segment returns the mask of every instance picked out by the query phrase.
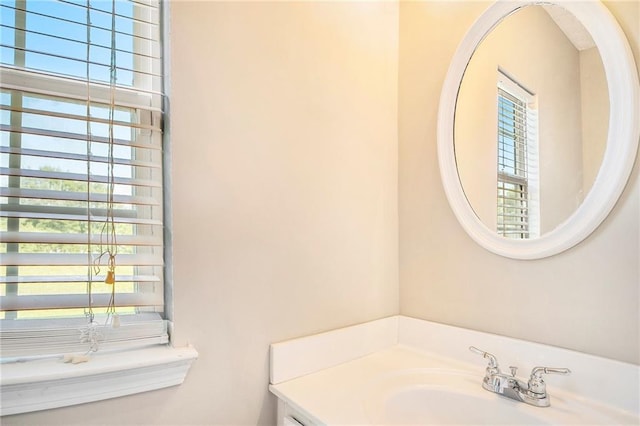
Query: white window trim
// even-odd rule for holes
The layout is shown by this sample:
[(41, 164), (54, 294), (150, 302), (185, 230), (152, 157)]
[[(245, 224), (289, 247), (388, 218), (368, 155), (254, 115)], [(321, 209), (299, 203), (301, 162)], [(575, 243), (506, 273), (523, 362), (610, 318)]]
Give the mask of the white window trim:
[(0, 416), (11, 415), (75, 405), (129, 395), (174, 386), (182, 384), (192, 363), (199, 355), (192, 346), (174, 348), (167, 345), (110, 353), (94, 353), (88, 362), (76, 364), (64, 363), (63, 358), (49, 359), (35, 359), (28, 361), (1, 365), (0, 396), (2, 403)]

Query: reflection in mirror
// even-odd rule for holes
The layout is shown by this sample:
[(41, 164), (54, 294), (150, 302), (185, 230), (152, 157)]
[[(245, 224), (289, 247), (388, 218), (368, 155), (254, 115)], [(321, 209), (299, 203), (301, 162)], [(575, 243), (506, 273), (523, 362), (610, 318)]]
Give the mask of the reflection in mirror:
[(604, 69), (599, 53), (588, 32), (573, 16), (560, 6), (535, 5), (521, 8), (500, 22), (483, 40), (475, 51), (465, 71), (456, 100), (454, 139), (457, 170), (465, 194), (476, 215), (488, 228), (507, 238), (533, 239), (552, 231), (575, 212), (590, 189), (598, 173), (606, 146), (609, 118), (609, 97)]

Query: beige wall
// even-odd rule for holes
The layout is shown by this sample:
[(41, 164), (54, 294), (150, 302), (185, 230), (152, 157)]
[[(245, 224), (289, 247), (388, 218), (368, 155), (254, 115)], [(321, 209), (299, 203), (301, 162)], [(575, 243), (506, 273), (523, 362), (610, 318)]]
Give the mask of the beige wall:
[[(573, 349), (640, 364), (640, 319), (639, 314), (640, 288), (640, 182), (637, 163), (623, 196), (607, 219), (590, 237), (574, 248), (553, 257), (534, 261), (519, 261), (500, 257), (481, 248), (463, 231), (448, 205), (441, 183), (436, 154), (436, 128), (439, 97), (447, 67), (466, 30), (486, 7), (488, 3), (472, 2), (402, 2), (400, 8), (399, 177), (400, 252), (400, 280), (401, 314)], [(606, 2), (630, 39), (637, 63), (640, 58), (640, 2)]]
[(386, 2), (330, 3), (171, 2), (172, 34), (171, 107), (173, 206), (175, 344), (193, 343), (200, 355), (182, 386), (119, 399), (2, 419), (3, 424), (115, 425), (144, 424), (274, 425), (276, 400), (268, 391), (268, 347), (273, 342), (398, 314), (397, 107), (398, 4)]
[[(511, 15), (490, 32), (475, 52), (464, 74), (456, 105), (455, 127), (456, 161), (466, 195), (478, 216), (491, 229), (497, 229), (497, 206), (496, 201), (497, 171), (497, 90), (498, 68), (537, 96), (539, 169), (535, 172), (539, 177), (539, 202), (540, 230), (542, 234), (551, 231), (571, 215), (582, 200), (583, 179), (580, 59), (579, 52), (544, 9), (538, 6), (524, 8)], [(535, 174), (530, 169), (530, 178)]]

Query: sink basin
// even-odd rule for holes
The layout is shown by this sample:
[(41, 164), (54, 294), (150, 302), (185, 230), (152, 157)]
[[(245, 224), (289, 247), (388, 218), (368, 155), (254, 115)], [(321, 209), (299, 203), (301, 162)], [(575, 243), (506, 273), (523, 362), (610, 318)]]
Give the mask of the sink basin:
[(371, 424), (382, 425), (392, 425), (411, 424), (415, 425), (438, 424), (508, 425), (581, 424), (635, 424), (638, 419), (625, 413), (584, 401), (575, 400), (562, 395), (551, 394), (551, 407), (534, 407), (487, 391), (481, 388), (482, 376), (463, 371), (434, 369), (402, 370), (384, 375), (367, 384), (363, 400), (364, 410)]

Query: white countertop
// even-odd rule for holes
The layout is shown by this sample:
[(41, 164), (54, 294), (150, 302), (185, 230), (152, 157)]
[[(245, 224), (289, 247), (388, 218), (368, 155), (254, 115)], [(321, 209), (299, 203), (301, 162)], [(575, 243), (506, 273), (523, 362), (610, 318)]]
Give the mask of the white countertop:
[[(464, 369), (472, 373), (467, 364), (446, 362), (442, 359), (400, 344), (367, 356), (275, 385), (270, 385), (270, 391), (299, 411), (317, 425), (370, 424), (371, 422), (366, 412), (364, 399), (377, 380), (396, 371), (423, 368)], [(475, 368), (478, 378), (478, 386), (480, 388), (484, 367)]]
[[(406, 424), (406, 419), (398, 421), (382, 420), (388, 402), (408, 395), (416, 400), (416, 406), (423, 406), (421, 397), (435, 394), (421, 393), (426, 387), (434, 389), (434, 377), (438, 387), (453, 397), (443, 399), (445, 406), (459, 395), (470, 395), (476, 408), (466, 410), (471, 417), (465, 417), (465, 407), (453, 408), (452, 418), (441, 418), (436, 423), (490, 423), (493, 412), (503, 413), (500, 424), (640, 424), (636, 407), (638, 403), (638, 366), (627, 364), (570, 351), (403, 317), (391, 317), (360, 325), (272, 345), (272, 378), (269, 390), (289, 406), (315, 425)], [(509, 365), (521, 366), (517, 376), (525, 382), (531, 367), (524, 360), (529, 360), (536, 365), (571, 368), (573, 373), (569, 376), (545, 375), (551, 407), (534, 407), (484, 390), (481, 385), (487, 361), (467, 351), (468, 345), (476, 345), (496, 354), (503, 370)], [(393, 344), (389, 334), (395, 323), (398, 327), (398, 337)], [(375, 340), (375, 327), (380, 327), (382, 339)], [(404, 393), (408, 389), (419, 389), (416, 393)], [(402, 411), (412, 407), (403, 402)]]

